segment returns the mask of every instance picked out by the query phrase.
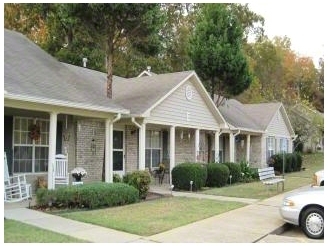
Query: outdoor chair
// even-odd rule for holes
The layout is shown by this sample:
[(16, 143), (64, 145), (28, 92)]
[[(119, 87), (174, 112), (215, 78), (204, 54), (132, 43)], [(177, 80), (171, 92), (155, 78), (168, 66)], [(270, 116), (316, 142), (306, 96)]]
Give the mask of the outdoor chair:
[(68, 167), (68, 163), (67, 156), (62, 154), (57, 154), (55, 157), (54, 177), (54, 182), (55, 186), (58, 185), (69, 185), (69, 178)]
[(26, 178), (25, 174), (21, 174), (17, 175), (17, 174), (10, 176), (9, 175), (7, 160), (6, 153), (4, 153), (4, 201), (7, 202), (17, 202), (28, 199), (29, 198), (31, 194), (30, 195), (31, 184), (26, 183)]

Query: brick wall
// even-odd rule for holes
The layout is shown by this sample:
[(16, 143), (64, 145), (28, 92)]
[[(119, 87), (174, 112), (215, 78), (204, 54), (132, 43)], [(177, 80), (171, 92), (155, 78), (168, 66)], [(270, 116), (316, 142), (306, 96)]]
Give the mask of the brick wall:
[(138, 133), (139, 135), (138, 129), (134, 126), (130, 125), (126, 125), (125, 128), (125, 173), (131, 172), (138, 169)]
[(250, 156), (250, 163), (251, 167), (257, 168), (261, 168), (262, 150), (262, 146), (261, 141), (262, 137), (260, 136), (251, 136), (250, 143), (251, 141)]
[(105, 133), (105, 121), (99, 121), (91, 119), (78, 119), (76, 127), (76, 167), (83, 167), (87, 172), (87, 177), (81, 180), (84, 182), (97, 181), (102, 181), (102, 171), (104, 155)]

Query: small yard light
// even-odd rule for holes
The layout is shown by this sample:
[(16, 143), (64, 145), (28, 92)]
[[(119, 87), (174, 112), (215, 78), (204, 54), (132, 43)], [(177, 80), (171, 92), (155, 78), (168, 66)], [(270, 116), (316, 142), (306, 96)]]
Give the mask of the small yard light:
[(193, 181), (190, 181), (190, 192), (192, 192), (192, 189)]
[(230, 180), (230, 186), (231, 184), (232, 175), (229, 176)]
[(171, 187), (171, 196), (174, 188), (174, 185), (171, 185), (170, 189)]

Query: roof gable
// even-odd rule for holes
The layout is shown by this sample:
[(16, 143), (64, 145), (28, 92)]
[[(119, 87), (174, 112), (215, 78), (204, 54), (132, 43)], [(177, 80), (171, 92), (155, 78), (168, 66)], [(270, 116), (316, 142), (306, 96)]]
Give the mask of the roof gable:
[(224, 119), (213, 103), (204, 87), (202, 85), (195, 72), (193, 72), (174, 88), (149, 109), (147, 110), (147, 114), (149, 114), (149, 121), (164, 122), (175, 125), (183, 125), (186, 127), (201, 127), (205, 129), (211, 129), (213, 130), (218, 129), (219, 126), (223, 128), (227, 127), (226, 123)]
[(229, 99), (219, 106), (219, 110), (230, 125), (236, 128), (253, 131), (259, 131), (263, 132), (267, 130), (277, 113), (280, 112), (282, 116), (288, 130), (291, 135), (294, 135), (294, 132), (290, 122), (287, 114), (282, 104), (283, 103), (270, 103), (248, 104), (243, 104), (238, 101), (234, 99)]
[(186, 72), (171, 73), (148, 76), (137, 77), (119, 81), (115, 80), (113, 82), (113, 97), (114, 101), (130, 109), (132, 115), (141, 116), (143, 115), (165, 96), (182, 81), (193, 72), (188, 71), (184, 71)]

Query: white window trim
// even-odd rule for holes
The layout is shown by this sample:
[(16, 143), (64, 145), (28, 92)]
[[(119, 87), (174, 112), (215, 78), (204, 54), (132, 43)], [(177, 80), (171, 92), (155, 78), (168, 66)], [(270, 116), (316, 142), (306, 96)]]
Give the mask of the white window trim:
[[(48, 138), (47, 140), (48, 144), (36, 144), (34, 139), (31, 144), (16, 143), (15, 140), (15, 131), (20, 132), (27, 132), (20, 129), (22, 128), (21, 125), (19, 130), (15, 130), (15, 122), (17, 119), (22, 120), (20, 119), (33, 120), (33, 124), (36, 124), (38, 120), (39, 121), (49, 122), (49, 120), (47, 119), (40, 118), (26, 117), (18, 116), (14, 116), (13, 119), (13, 130), (12, 134), (13, 138), (12, 145), (13, 143), (13, 167), (15, 171), (14, 164), (15, 166), (15, 147), (32, 147), (32, 171), (30, 172), (18, 172), (20, 173), (24, 173), (28, 174), (35, 173), (41, 174), (39, 173), (45, 173), (48, 171), (47, 170), (39, 172), (35, 172), (35, 153), (36, 147), (44, 147), (49, 148), (49, 132), (50, 131), (46, 132), (48, 136), (46, 137)], [(28, 130), (28, 125), (27, 128)]]

